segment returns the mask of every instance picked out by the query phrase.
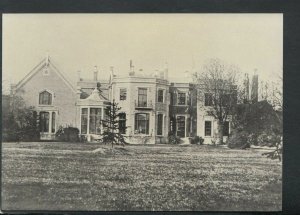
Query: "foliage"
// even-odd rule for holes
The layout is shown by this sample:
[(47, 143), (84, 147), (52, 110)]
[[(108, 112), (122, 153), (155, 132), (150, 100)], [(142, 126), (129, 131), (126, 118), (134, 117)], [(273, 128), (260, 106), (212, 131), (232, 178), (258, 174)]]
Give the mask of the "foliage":
[(176, 135), (175, 133), (171, 132), (170, 132), (168, 136), (168, 140), (169, 144), (180, 144), (181, 140), (181, 138), (177, 136)]
[(202, 137), (196, 136), (195, 137), (191, 137), (191, 144), (197, 144), (202, 145), (204, 143), (204, 139)]
[(74, 127), (66, 127), (60, 126), (55, 135), (57, 140), (63, 142), (78, 142), (80, 141), (79, 134), (79, 129)]
[(39, 129), (37, 125), (37, 114), (33, 106), (27, 107), (23, 98), (18, 96), (14, 96), (11, 100), (9, 105), (5, 105), (7, 109), (3, 110), (2, 123), (2, 140), (10, 142), (13, 141), (38, 141), (40, 137)]
[(248, 133), (242, 130), (234, 129), (229, 137), (228, 142), (228, 147), (232, 149), (234, 148), (243, 149), (249, 148), (250, 146), (248, 139)]
[[(105, 117), (102, 121), (102, 123), (104, 130), (102, 134), (102, 140), (105, 144), (107, 143), (112, 145), (113, 148), (114, 144), (119, 145), (119, 144), (123, 145), (128, 144), (125, 139), (124, 133), (123, 135), (120, 130), (119, 118), (121, 114), (119, 111), (121, 110), (121, 106), (120, 108), (117, 103), (113, 100), (105, 109)], [(127, 131), (126, 130), (127, 126), (125, 129), (125, 133)]]
[(276, 147), (274, 151), (264, 153), (261, 155), (265, 155), (269, 158), (274, 159), (279, 159), (280, 162), (282, 158), (281, 159), (282, 154), (283, 146), (282, 140), (280, 140), (280, 141), (276, 143), (275, 147)]
[(280, 144), (282, 137), (282, 112), (278, 110), (274, 110), (274, 107), (266, 101), (261, 101), (256, 103), (250, 104), (239, 104), (236, 109), (236, 113), (234, 116), (232, 125), (233, 125), (233, 133), (229, 139), (228, 147), (233, 148), (241, 148), (250, 147), (250, 145), (269, 146), (276, 147), (275, 151), (271, 153), (267, 153), (270, 157), (275, 158), (279, 158), (282, 151)]
[[(211, 107), (206, 110), (209, 115), (214, 116), (214, 118), (218, 120), (218, 136), (217, 143), (222, 145), (223, 141), (223, 130), (224, 124), (228, 119), (228, 115), (230, 115), (233, 111), (237, 101), (237, 88), (236, 83), (237, 73), (239, 69), (232, 65), (225, 65), (221, 60), (217, 59), (212, 59), (204, 65), (201, 72), (194, 74), (194, 79), (196, 83), (197, 89), (206, 94), (209, 98), (211, 104), (207, 104)], [(199, 96), (203, 96), (201, 93)]]

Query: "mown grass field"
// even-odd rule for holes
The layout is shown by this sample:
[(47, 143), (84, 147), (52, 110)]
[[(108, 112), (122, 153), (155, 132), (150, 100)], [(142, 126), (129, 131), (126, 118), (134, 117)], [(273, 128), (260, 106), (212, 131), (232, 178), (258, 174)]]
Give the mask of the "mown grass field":
[(267, 210), (276, 211), (281, 210), (281, 170), (282, 166), (279, 161), (266, 158), (261, 155), (263, 151), (257, 149), (241, 150), (231, 150), (222, 147), (204, 146), (164, 146), (160, 145), (152, 146), (132, 146), (120, 147), (113, 150), (108, 146), (93, 144), (61, 143), (2, 143), (2, 210), (131, 210), (179, 210), (216, 211), (214, 210), (229, 211), (263, 211)]

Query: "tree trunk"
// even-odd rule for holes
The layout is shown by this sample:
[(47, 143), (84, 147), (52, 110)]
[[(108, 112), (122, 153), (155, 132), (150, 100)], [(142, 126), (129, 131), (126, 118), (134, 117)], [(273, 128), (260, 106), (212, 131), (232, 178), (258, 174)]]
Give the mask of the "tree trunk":
[(224, 127), (222, 122), (218, 121), (218, 131), (216, 144), (218, 145), (223, 144), (223, 127)]

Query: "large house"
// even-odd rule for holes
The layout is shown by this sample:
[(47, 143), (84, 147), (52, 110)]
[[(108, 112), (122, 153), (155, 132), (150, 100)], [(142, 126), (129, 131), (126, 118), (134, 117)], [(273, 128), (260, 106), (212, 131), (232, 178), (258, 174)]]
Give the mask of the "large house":
[[(73, 86), (55, 66), (50, 58), (46, 57), (28, 74), (16, 85), (12, 86), (11, 94), (22, 96), (28, 106), (34, 106), (38, 114), (41, 138), (43, 140), (51, 140), (55, 139), (55, 134), (60, 126), (68, 126), (77, 127), (82, 135), (86, 136), (88, 141), (99, 139), (102, 131), (101, 122), (105, 114), (104, 109), (113, 100), (118, 103), (121, 108), (120, 123), (120, 130), (127, 138), (127, 142), (134, 144), (145, 144), (166, 143), (170, 133), (182, 138), (193, 137), (197, 135), (204, 138), (204, 143), (210, 144), (216, 136), (217, 122), (213, 117), (207, 114), (207, 107), (209, 102), (205, 101), (204, 91), (197, 89), (193, 83), (170, 83), (168, 80), (168, 70), (161, 71), (159, 75), (142, 75), (135, 72), (131, 66), (128, 75), (124, 77), (116, 76), (112, 69), (107, 79), (99, 79), (97, 67), (95, 67), (93, 79), (87, 80), (80, 77), (80, 73), (78, 73), (78, 80), (76, 86)], [(224, 132), (225, 138), (229, 135), (230, 127), (229, 120)]]

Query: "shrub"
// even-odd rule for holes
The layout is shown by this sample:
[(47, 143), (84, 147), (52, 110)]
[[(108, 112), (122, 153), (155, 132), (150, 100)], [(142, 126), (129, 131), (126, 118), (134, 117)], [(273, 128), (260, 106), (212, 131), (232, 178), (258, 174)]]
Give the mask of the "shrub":
[(170, 133), (168, 137), (168, 142), (171, 144), (179, 144), (181, 142), (181, 138), (176, 136), (174, 133)]
[(202, 145), (204, 143), (204, 139), (202, 137), (196, 136), (192, 138), (191, 139), (191, 144), (197, 144)]
[(63, 127), (61, 126), (56, 133), (56, 137), (58, 141), (67, 142), (79, 142), (79, 129), (74, 127)]
[(241, 131), (233, 130), (232, 135), (229, 137), (228, 142), (228, 147), (232, 149), (235, 148), (241, 149), (245, 149), (250, 147), (250, 145), (248, 141), (248, 133), (244, 131)]

